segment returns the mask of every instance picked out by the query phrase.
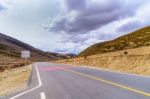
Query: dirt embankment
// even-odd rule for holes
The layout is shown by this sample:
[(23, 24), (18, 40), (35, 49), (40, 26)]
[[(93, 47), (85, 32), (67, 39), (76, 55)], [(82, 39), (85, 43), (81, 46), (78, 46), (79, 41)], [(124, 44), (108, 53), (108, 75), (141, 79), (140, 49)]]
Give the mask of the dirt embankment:
[(149, 46), (147, 47), (142, 47), (128, 50), (124, 50), (120, 51), (107, 53), (103, 54), (99, 54), (91, 56), (86, 57), (82, 57), (71, 59), (56, 61), (54, 62), (57, 63), (67, 64), (76, 65), (80, 65), (78, 66), (85, 65), (94, 67), (98, 67), (111, 70), (127, 72), (128, 73), (140, 74), (145, 75), (150, 75), (150, 48)]
[(19, 67), (12, 69), (6, 69), (5, 71), (1, 72), (0, 73), (0, 96), (8, 95), (9, 94), (15, 92), (13, 91), (18, 91), (26, 88), (27, 86), (28, 81), (31, 74), (31, 65), (27, 66)]

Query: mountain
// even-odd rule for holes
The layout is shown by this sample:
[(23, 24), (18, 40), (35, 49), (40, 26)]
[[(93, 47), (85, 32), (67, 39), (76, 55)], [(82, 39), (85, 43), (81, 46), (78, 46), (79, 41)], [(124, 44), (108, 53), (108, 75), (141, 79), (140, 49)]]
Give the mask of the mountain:
[(62, 59), (67, 59), (76, 57), (78, 55), (74, 54), (66, 53), (67, 54), (58, 53), (50, 52), (46, 52), (56, 57), (58, 57)]
[(0, 57), (4, 57), (2, 58), (0, 58), (0, 61), (4, 60), (3, 61), (7, 60), (6, 61), (10, 60), (12, 61), (20, 59), (21, 55), (20, 57), (21, 53), (19, 53), (23, 50), (27, 50), (31, 51), (31, 56), (30, 60), (33, 61), (47, 61), (54, 60), (62, 58), (61, 57), (53, 55), (52, 53), (48, 53), (40, 50), (29, 45), (25, 43), (13, 38), (8, 36), (1, 33), (0, 34)]
[(122, 50), (131, 49), (136, 48), (142, 46), (149, 46), (150, 44), (150, 26), (145, 27), (143, 28), (128, 34), (120, 37), (113, 40), (99, 43), (93, 45), (89, 47), (80, 53), (79, 56), (87, 56), (96, 54), (100, 54), (104, 53), (117, 51)]

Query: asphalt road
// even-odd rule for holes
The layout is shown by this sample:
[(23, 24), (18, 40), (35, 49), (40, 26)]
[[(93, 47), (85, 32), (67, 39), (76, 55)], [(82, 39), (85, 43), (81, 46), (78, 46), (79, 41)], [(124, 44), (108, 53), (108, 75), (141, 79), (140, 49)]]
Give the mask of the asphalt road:
[(149, 77), (145, 77), (125, 74), (112, 72), (103, 70), (91, 69), (82, 67), (78, 67), (48, 63), (35, 63), (33, 67), (33, 70), (30, 83), (28, 89), (18, 93), (2, 98), (5, 99), (150, 99), (150, 79)]

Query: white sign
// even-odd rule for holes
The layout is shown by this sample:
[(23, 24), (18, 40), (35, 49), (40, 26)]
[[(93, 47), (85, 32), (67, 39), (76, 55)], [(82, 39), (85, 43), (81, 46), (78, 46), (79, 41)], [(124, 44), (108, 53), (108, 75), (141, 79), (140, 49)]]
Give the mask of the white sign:
[(21, 58), (26, 58), (24, 59), (30, 58), (30, 51), (26, 51), (28, 50), (24, 51), (21, 51)]

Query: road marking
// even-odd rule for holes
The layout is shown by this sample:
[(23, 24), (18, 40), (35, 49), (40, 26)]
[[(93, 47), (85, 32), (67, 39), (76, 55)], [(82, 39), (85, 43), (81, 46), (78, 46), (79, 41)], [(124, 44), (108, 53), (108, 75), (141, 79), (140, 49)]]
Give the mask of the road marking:
[(39, 72), (36, 64), (35, 65), (36, 69), (38, 78), (39, 84), (39, 86), (42, 86), (42, 83)]
[(89, 75), (79, 72), (67, 69), (65, 70), (79, 75), (85, 76), (91, 79), (97, 80), (111, 85), (119, 87), (123, 89), (125, 89), (136, 93), (141, 94), (145, 96), (150, 96), (150, 93), (145, 92), (135, 89), (122, 85), (109, 81), (96, 77)]
[(103, 71), (115, 73), (123, 74), (133, 76), (142, 77), (146, 78), (150, 78), (150, 76), (146, 76), (141, 74), (134, 74), (128, 73), (121, 71), (110, 70), (108, 69), (98, 67), (84, 66), (79, 66), (85, 68), (98, 70)]
[[(123, 74), (133, 76), (142, 77), (146, 78), (150, 78), (150, 76), (146, 76), (141, 74), (136, 74), (128, 73), (121, 71), (110, 70), (106, 68), (94, 67), (82, 65), (83, 66), (71, 66), (74, 67), (81, 67), (85, 68), (98, 70), (103, 71), (115, 73), (119, 74)], [(65, 66), (69, 66), (71, 65), (65, 64)], [(56, 64), (56, 63), (52, 63), (55, 64)], [(58, 65), (59, 64), (57, 64), (57, 65)]]
[(38, 86), (35, 87), (31, 89), (18, 94), (18, 95), (12, 97), (9, 99), (15, 99), (23, 95), (33, 91), (37, 89), (42, 86), (42, 83), (39, 72), (36, 64), (35, 63), (36, 73), (37, 71), (38, 82), (39, 82)]
[(43, 91), (41, 94), (41, 99), (46, 99), (45, 93)]

